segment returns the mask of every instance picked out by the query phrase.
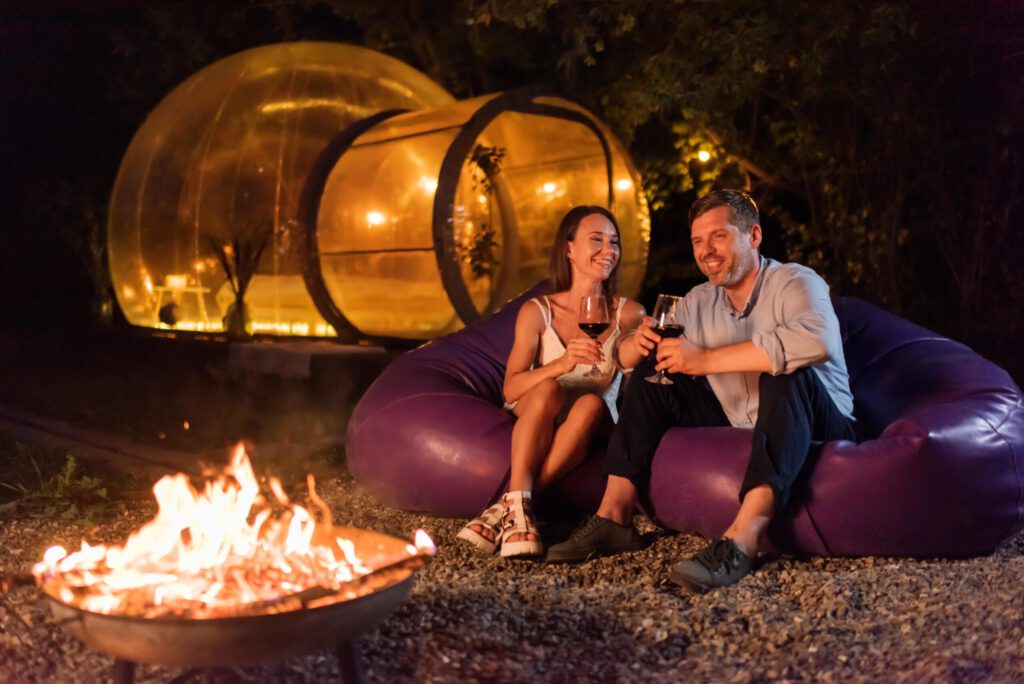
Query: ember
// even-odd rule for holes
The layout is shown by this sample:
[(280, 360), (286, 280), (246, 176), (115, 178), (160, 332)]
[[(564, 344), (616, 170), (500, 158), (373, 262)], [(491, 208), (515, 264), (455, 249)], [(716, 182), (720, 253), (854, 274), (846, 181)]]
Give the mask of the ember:
[(358, 552), (354, 543), (333, 526), (331, 511), (316, 493), (312, 475), (307, 477), (309, 496), (320, 516), (290, 501), (279, 480), (270, 477), (267, 482), (272, 502), (263, 493), (242, 445), (234, 450), (230, 465), (199, 492), (184, 474), (163, 477), (153, 488), (159, 507), (156, 517), (130, 536), (124, 546), (91, 545), (83, 541), (80, 550), (69, 555), (62, 547), (51, 547), (32, 571), (47, 592), (67, 604), (90, 612), (147, 617), (211, 618), (288, 611), (345, 600), (368, 593), (389, 582), (403, 579), (411, 573), (411, 562), (434, 554), (435, 548), (427, 533), (418, 530), (415, 545), (407, 545), (403, 557), (383, 557), (372, 549)]

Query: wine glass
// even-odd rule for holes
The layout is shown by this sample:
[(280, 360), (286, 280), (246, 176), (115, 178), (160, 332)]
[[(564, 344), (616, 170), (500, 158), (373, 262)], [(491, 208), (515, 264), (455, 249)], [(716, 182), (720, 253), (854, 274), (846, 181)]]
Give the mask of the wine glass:
[[(678, 324), (676, 314), (678, 305), (682, 297), (660, 294), (657, 299), (653, 313), (654, 324), (652, 329), (663, 338), (679, 338), (684, 331), (683, 325)], [(663, 370), (645, 378), (649, 382), (665, 385), (673, 385), (673, 381), (664, 374)]]
[[(603, 295), (589, 295), (582, 298), (580, 308), (579, 327), (595, 341), (610, 325), (610, 320), (607, 297)], [(595, 364), (583, 377), (594, 377), (602, 374)]]

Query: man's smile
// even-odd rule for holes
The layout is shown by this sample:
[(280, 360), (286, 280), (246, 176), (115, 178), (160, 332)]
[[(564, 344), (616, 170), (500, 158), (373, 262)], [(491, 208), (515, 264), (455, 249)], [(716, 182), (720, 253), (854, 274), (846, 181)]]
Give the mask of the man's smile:
[(704, 259), (704, 263), (706, 270), (710, 273), (716, 273), (721, 270), (725, 262), (724, 258), (716, 257)]

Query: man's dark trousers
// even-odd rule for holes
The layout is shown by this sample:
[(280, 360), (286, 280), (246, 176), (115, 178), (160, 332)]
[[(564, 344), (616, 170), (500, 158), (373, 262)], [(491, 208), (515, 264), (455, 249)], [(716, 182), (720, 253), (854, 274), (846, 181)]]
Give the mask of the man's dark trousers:
[[(759, 409), (753, 432), (751, 456), (739, 494), (740, 502), (750, 489), (768, 483), (773, 488), (775, 512), (779, 512), (789, 500), (793, 484), (805, 464), (812, 441), (855, 440), (853, 423), (839, 411), (817, 374), (811, 367), (804, 367), (792, 373), (774, 376), (762, 373), (759, 382)], [(661, 385), (648, 382), (644, 379), (653, 373), (656, 362), (652, 354), (634, 369), (625, 394), (619, 420), (612, 435), (607, 454), (607, 473), (630, 479), (640, 492), (646, 491), (653, 457), (663, 435), (672, 427), (728, 426), (729, 422), (719, 402), (704, 379), (680, 374), (669, 374), (673, 385)]]

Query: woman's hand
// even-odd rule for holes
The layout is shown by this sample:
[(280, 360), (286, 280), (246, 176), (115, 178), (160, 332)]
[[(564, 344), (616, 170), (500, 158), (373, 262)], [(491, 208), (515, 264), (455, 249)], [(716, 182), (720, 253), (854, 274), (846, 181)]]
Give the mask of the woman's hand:
[(558, 361), (559, 366), (562, 374), (571, 373), (577, 364), (597, 365), (604, 361), (604, 357), (598, 342), (591, 338), (582, 336), (570, 339), (566, 345), (566, 351)]

